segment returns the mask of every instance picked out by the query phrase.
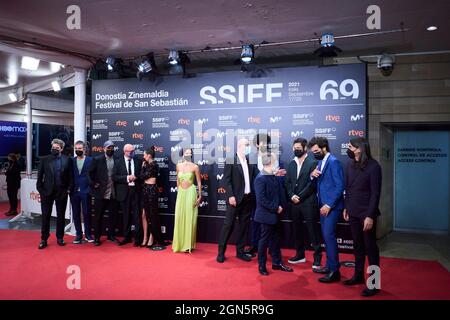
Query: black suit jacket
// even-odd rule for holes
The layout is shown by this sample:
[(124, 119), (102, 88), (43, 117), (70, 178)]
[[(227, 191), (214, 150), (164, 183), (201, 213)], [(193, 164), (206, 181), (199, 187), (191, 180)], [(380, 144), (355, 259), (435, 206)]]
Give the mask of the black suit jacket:
[[(239, 205), (244, 197), (245, 185), (245, 181), (242, 166), (239, 160), (239, 157), (235, 156), (234, 160), (227, 159), (224, 170), (223, 185), (227, 193), (228, 198), (235, 196), (237, 205)], [(250, 184), (251, 192), (254, 193), (254, 180), (258, 174), (258, 170), (257, 165), (253, 164), (248, 164), (249, 175)], [(249, 163), (248, 157), (246, 157), (248, 163)], [(233, 161), (232, 163), (229, 161)]]
[(299, 175), (297, 179), (297, 164), (295, 160), (291, 161), (288, 166), (285, 183), (285, 186), (289, 200), (289, 202), (294, 195), (298, 195), (300, 199), (300, 203), (317, 204), (317, 196), (316, 183), (310, 179), (310, 175), (313, 170), (317, 167), (317, 162), (309, 153), (302, 165)]
[(348, 164), (345, 173), (345, 179), (346, 183), (345, 192), (345, 206), (347, 213), (351, 216), (362, 218), (370, 217), (375, 218), (380, 215), (379, 204), (382, 180), (381, 167), (375, 159), (370, 159), (364, 169), (360, 169), (353, 165), (353, 161)]
[(10, 165), (6, 171), (6, 173), (5, 171), (7, 187), (10, 188), (20, 188), (21, 176), (21, 172), (19, 164), (16, 160), (15, 162), (10, 163)]
[[(106, 191), (108, 180), (108, 175), (106, 159), (105, 153), (92, 159), (91, 164), (89, 168), (89, 172), (91, 191), (95, 199), (103, 199)], [(115, 157), (113, 161), (116, 161)]]
[[(38, 167), (38, 176), (36, 184), (37, 189), (41, 196), (48, 196), (52, 194), (55, 189), (54, 156), (50, 155), (41, 158)], [(68, 157), (64, 155), (61, 155), (61, 188), (57, 191), (61, 191), (66, 194), (71, 184), (72, 172), (72, 163)]]
[[(129, 189), (128, 184), (127, 178), (128, 174), (127, 165), (123, 156), (122, 156), (115, 159), (114, 167), (113, 172), (113, 181), (115, 182), (116, 198), (119, 201), (125, 201), (127, 197)], [(134, 167), (135, 171), (134, 174), (136, 177), (135, 184), (136, 190), (139, 194), (141, 185), (140, 175), (140, 171), (142, 166), (142, 160), (134, 156)]]

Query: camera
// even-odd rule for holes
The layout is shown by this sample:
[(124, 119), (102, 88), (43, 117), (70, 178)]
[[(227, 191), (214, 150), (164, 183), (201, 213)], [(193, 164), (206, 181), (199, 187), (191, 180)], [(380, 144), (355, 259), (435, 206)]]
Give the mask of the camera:
[(394, 66), (394, 61), (395, 63), (394, 56), (388, 54), (384, 54), (378, 57), (377, 66), (381, 73), (385, 76), (390, 76), (392, 73)]

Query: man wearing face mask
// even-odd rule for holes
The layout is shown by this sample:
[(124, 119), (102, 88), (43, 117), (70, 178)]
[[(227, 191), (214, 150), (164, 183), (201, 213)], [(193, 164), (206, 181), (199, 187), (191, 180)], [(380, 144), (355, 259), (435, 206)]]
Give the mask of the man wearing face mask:
[(123, 215), (123, 233), (124, 239), (118, 244), (121, 246), (132, 242), (132, 238), (134, 237), (134, 246), (140, 246), (141, 242), (139, 238), (141, 227), (140, 229), (141, 222), (139, 218), (140, 208), (140, 189), (141, 185), (140, 176), (140, 170), (142, 166), (142, 161), (136, 158), (134, 146), (126, 143), (123, 149), (124, 154), (123, 157), (118, 158), (114, 165), (113, 172), (113, 180), (115, 184), (117, 199)]
[(78, 141), (74, 144), (76, 157), (72, 158), (72, 183), (70, 187), (70, 196), (72, 208), (72, 214), (76, 232), (76, 237), (73, 242), (75, 244), (81, 244), (82, 240), (83, 232), (81, 224), (81, 212), (83, 216), (84, 228), (86, 241), (90, 242), (94, 241), (91, 234), (90, 211), (90, 200), (89, 196), (90, 192), (90, 184), (88, 171), (92, 160), (92, 158), (85, 155), (85, 143), (82, 141)]
[(344, 177), (342, 167), (338, 159), (331, 155), (328, 140), (324, 137), (313, 137), (308, 145), (316, 160), (319, 161), (317, 167), (311, 174), (311, 178), (317, 185), (317, 193), (320, 212), (320, 219), (323, 237), (326, 247), (327, 260), (324, 268), (312, 270), (317, 273), (326, 275), (318, 280), (323, 283), (330, 283), (340, 281), (340, 267), (336, 234), (336, 225), (344, 207), (343, 190), (344, 192)]
[(291, 202), (291, 209), (293, 230), (295, 243), (296, 255), (288, 260), (288, 262), (294, 264), (306, 262), (305, 251), (305, 238), (303, 230), (303, 221), (305, 221), (310, 242), (314, 251), (314, 261), (312, 267), (313, 269), (320, 269), (322, 256), (320, 242), (319, 211), (317, 200), (317, 195), (316, 184), (310, 179), (310, 175), (317, 166), (317, 161), (307, 153), (307, 140), (303, 138), (296, 138), (293, 143), (293, 150), (296, 157), (288, 164), (287, 175), (285, 185), (288, 196)]
[(219, 239), (217, 262), (222, 263), (225, 261), (225, 253), (227, 244), (232, 232), (237, 216), (239, 220), (239, 225), (236, 243), (236, 257), (247, 262), (251, 261), (251, 255), (245, 253), (244, 249), (247, 239), (251, 213), (255, 206), (254, 187), (253, 183), (257, 173), (256, 165), (250, 163), (247, 155), (250, 145), (248, 139), (242, 138), (237, 142), (237, 153), (235, 157), (228, 159), (225, 165), (223, 181), (225, 190), (228, 197), (227, 209), (223, 225)]
[(91, 191), (94, 198), (94, 206), (95, 210), (94, 223), (94, 246), (101, 246), (102, 224), (103, 217), (105, 214), (105, 210), (108, 209), (108, 219), (107, 234), (108, 240), (117, 243), (119, 242), (115, 237), (115, 233), (117, 217), (117, 207), (118, 207), (114, 185), (112, 178), (115, 161), (114, 154), (115, 147), (113, 142), (108, 140), (103, 144), (104, 153), (94, 158), (91, 163), (89, 170), (89, 174), (91, 186)]
[(67, 203), (68, 191), (71, 184), (72, 174), (72, 163), (69, 158), (61, 154), (65, 145), (64, 141), (57, 139), (53, 139), (51, 143), (51, 155), (46, 156), (41, 158), (38, 167), (38, 176), (36, 185), (37, 189), (40, 194), (42, 215), (41, 241), (38, 249), (43, 249), (47, 247), (47, 241), (50, 235), (50, 222), (53, 205), (55, 202), (57, 214), (56, 236), (58, 245), (62, 246), (66, 245), (63, 239), (64, 235), (65, 212)]

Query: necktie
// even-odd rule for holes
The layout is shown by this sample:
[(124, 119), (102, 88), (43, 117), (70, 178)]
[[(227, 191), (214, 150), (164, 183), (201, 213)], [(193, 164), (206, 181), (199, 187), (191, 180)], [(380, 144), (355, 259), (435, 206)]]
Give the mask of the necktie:
[(131, 166), (131, 159), (128, 159), (128, 174), (131, 175), (132, 175)]

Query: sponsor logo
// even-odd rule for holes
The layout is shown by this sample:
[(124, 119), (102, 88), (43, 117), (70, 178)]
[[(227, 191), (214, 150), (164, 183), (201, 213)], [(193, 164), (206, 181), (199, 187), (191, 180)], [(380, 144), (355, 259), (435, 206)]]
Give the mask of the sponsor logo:
[(117, 121), (116, 121), (115, 125), (121, 127), (125, 127), (129, 124), (128, 123), (127, 121), (123, 121), (119, 120)]
[(225, 194), (226, 193), (226, 189), (222, 187), (220, 187), (217, 189), (217, 193), (220, 194)]
[(206, 201), (201, 201), (203, 202), (199, 203), (200, 204), (197, 206), (202, 207), (208, 206), (208, 202)]
[(217, 174), (216, 177), (217, 180), (222, 180), (224, 175), (225, 174)]
[(336, 128), (332, 127), (334, 128), (316, 128), (315, 130), (315, 134), (328, 134), (336, 131)]
[(0, 126), (0, 131), (5, 132), (17, 132), (24, 133), (28, 130), (26, 130), (26, 126), (13, 126), (4, 125)]
[(276, 123), (281, 121), (282, 119), (282, 117), (280, 116), (276, 116), (274, 117), (270, 117), (270, 123)]
[(200, 175), (202, 180), (208, 181), (209, 180), (209, 176), (208, 173), (205, 173)]
[(99, 146), (93, 146), (92, 148), (92, 152), (103, 152), (103, 147)]
[(178, 120), (178, 124), (183, 125), (190, 125), (190, 119), (182, 118)]
[(156, 152), (163, 153), (164, 151), (164, 147), (162, 146), (154, 146), (155, 153)]
[(217, 148), (218, 151), (223, 152), (231, 152), (231, 147), (229, 146), (219, 145)]
[(224, 85), (218, 88), (211, 86), (206, 86), (200, 89), (200, 98), (201, 96), (200, 104), (204, 104), (208, 103), (213, 104), (223, 104), (224, 102), (231, 103), (251, 103), (262, 100), (266, 102), (272, 102), (274, 98), (279, 98), (283, 96), (281, 90), (283, 87), (283, 83), (267, 83), (265, 84), (256, 84), (238, 85), (237, 87), (230, 85)]
[(353, 136), (364, 137), (364, 131), (362, 130), (349, 130), (348, 134), (350, 135), (348, 136)]
[(291, 137), (293, 138), (300, 137), (305, 133), (301, 130), (299, 131), (292, 131), (291, 133)]
[(362, 120), (365, 117), (364, 114), (354, 114), (356, 115), (351, 115), (350, 117), (350, 121), (354, 122)]
[(92, 137), (93, 140), (96, 140), (102, 137), (102, 135), (100, 134), (93, 134)]
[(136, 120), (138, 121), (134, 121), (134, 126), (142, 126), (140, 125), (144, 124), (144, 120)]
[(201, 160), (197, 161), (197, 163), (199, 166), (208, 164), (210, 162), (208, 160), (204, 159), (205, 160)]
[(198, 119), (193, 122), (195, 122), (199, 124), (203, 124), (208, 122), (210, 120), (207, 118), (201, 118), (203, 119)]
[(325, 117), (325, 121), (338, 122), (338, 124), (341, 120), (341, 119), (340, 115), (326, 115)]
[(247, 121), (249, 122), (247, 123), (255, 123), (259, 124), (261, 123), (261, 119), (260, 117), (256, 117), (250, 116), (252, 117), (248, 117)]
[(152, 133), (150, 136), (151, 139), (155, 139), (160, 137), (162, 135), (159, 133)]
[(209, 133), (207, 132), (197, 132), (196, 135), (197, 137), (207, 139), (209, 138)]
[(137, 139), (142, 140), (144, 139), (144, 134), (140, 133), (133, 133), (132, 136), (133, 139)]
[(178, 145), (176, 146), (171, 147), (171, 152), (176, 152), (181, 150), (182, 149), (181, 146)]
[(170, 190), (171, 193), (176, 193), (178, 191), (177, 187), (171, 187)]

